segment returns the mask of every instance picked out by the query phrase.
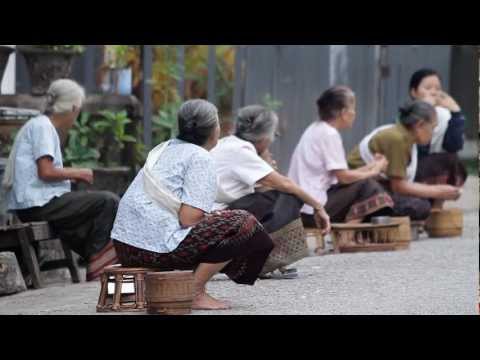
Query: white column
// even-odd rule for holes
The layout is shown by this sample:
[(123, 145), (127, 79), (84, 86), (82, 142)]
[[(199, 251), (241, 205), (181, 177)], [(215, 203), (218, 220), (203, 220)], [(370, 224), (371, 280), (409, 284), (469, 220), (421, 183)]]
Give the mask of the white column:
[[(12, 53), (10, 57), (8, 65), (7, 65), (1, 86), (2, 86), (1, 91), (2, 95), (11, 95), (15, 94), (16, 88), (15, 84), (16, 84), (15, 68), (16, 58), (16, 54)], [(17, 45), (6, 45), (9, 46), (14, 47)]]

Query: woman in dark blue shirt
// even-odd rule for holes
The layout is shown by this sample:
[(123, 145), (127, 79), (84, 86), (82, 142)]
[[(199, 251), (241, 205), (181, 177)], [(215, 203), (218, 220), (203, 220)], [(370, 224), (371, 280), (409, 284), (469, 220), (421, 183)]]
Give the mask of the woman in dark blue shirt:
[[(459, 159), (458, 154), (464, 147), (465, 118), (459, 105), (450, 95), (443, 91), (441, 77), (437, 71), (430, 69), (422, 69), (414, 73), (410, 81), (410, 96), (415, 99), (427, 101), (436, 107), (438, 124), (435, 129), (431, 143), (424, 146), (419, 146), (419, 163), (417, 172), (416, 181), (431, 184), (448, 184), (453, 186), (462, 187), (467, 179), (467, 172), (464, 166)], [(443, 202), (439, 202), (433, 206), (440, 209), (443, 206)]]

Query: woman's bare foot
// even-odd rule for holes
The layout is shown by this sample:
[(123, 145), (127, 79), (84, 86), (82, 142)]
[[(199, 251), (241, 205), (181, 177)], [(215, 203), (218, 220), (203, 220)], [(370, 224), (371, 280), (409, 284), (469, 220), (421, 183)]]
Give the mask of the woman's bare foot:
[(201, 292), (200, 294), (196, 295), (193, 301), (192, 308), (194, 310), (205, 310), (209, 311), (216, 310), (228, 310), (232, 308), (228, 302), (221, 301), (214, 298), (209, 295), (205, 292)]

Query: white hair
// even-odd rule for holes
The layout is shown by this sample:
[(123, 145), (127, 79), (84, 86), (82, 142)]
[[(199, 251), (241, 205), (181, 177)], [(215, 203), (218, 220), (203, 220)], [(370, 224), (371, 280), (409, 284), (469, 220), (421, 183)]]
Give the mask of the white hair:
[(54, 114), (57, 114), (71, 112), (75, 106), (78, 110), (81, 108), (86, 97), (84, 89), (79, 84), (72, 80), (68, 79), (61, 79), (52, 83), (47, 93), (47, 112)]
[(242, 139), (250, 142), (254, 144), (268, 137), (273, 142), (278, 127), (279, 121), (278, 116), (275, 112), (271, 111), (260, 105), (253, 105), (242, 108), (238, 112), (236, 123), (236, 136)]

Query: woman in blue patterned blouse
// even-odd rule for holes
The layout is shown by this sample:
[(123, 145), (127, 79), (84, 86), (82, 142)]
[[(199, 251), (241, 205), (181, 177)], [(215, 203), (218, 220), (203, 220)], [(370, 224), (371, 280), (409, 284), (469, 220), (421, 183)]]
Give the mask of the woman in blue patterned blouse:
[(114, 264), (118, 261), (110, 235), (119, 201), (118, 195), (108, 192), (71, 192), (71, 181), (93, 184), (94, 178), (92, 169), (67, 168), (63, 167), (60, 134), (66, 134), (72, 127), (81, 110), (85, 97), (84, 89), (74, 81), (67, 79), (61, 79), (52, 83), (47, 93), (47, 105), (45, 113), (30, 120), (20, 129), (11, 152), (3, 184), (6, 190), (9, 211), (15, 213), (24, 223), (43, 221), (47, 221), (61, 239), (88, 262), (87, 269), (87, 281), (93, 281), (98, 279), (106, 266)]
[(121, 201), (112, 234), (120, 261), (125, 266), (154, 268), (162, 270), (195, 270), (195, 295), (193, 310), (219, 310), (231, 308), (228, 303), (212, 298), (206, 291), (206, 284), (216, 273), (223, 272), (236, 283), (251, 285), (255, 283), (273, 247), (272, 240), (253, 216), (246, 211), (226, 211), (212, 212), (217, 193), (217, 180), (214, 162), (209, 151), (216, 146), (220, 133), (217, 107), (203, 100), (191, 100), (182, 105), (178, 114), (179, 137), (158, 146), (150, 153), (146, 165), (140, 172)]

